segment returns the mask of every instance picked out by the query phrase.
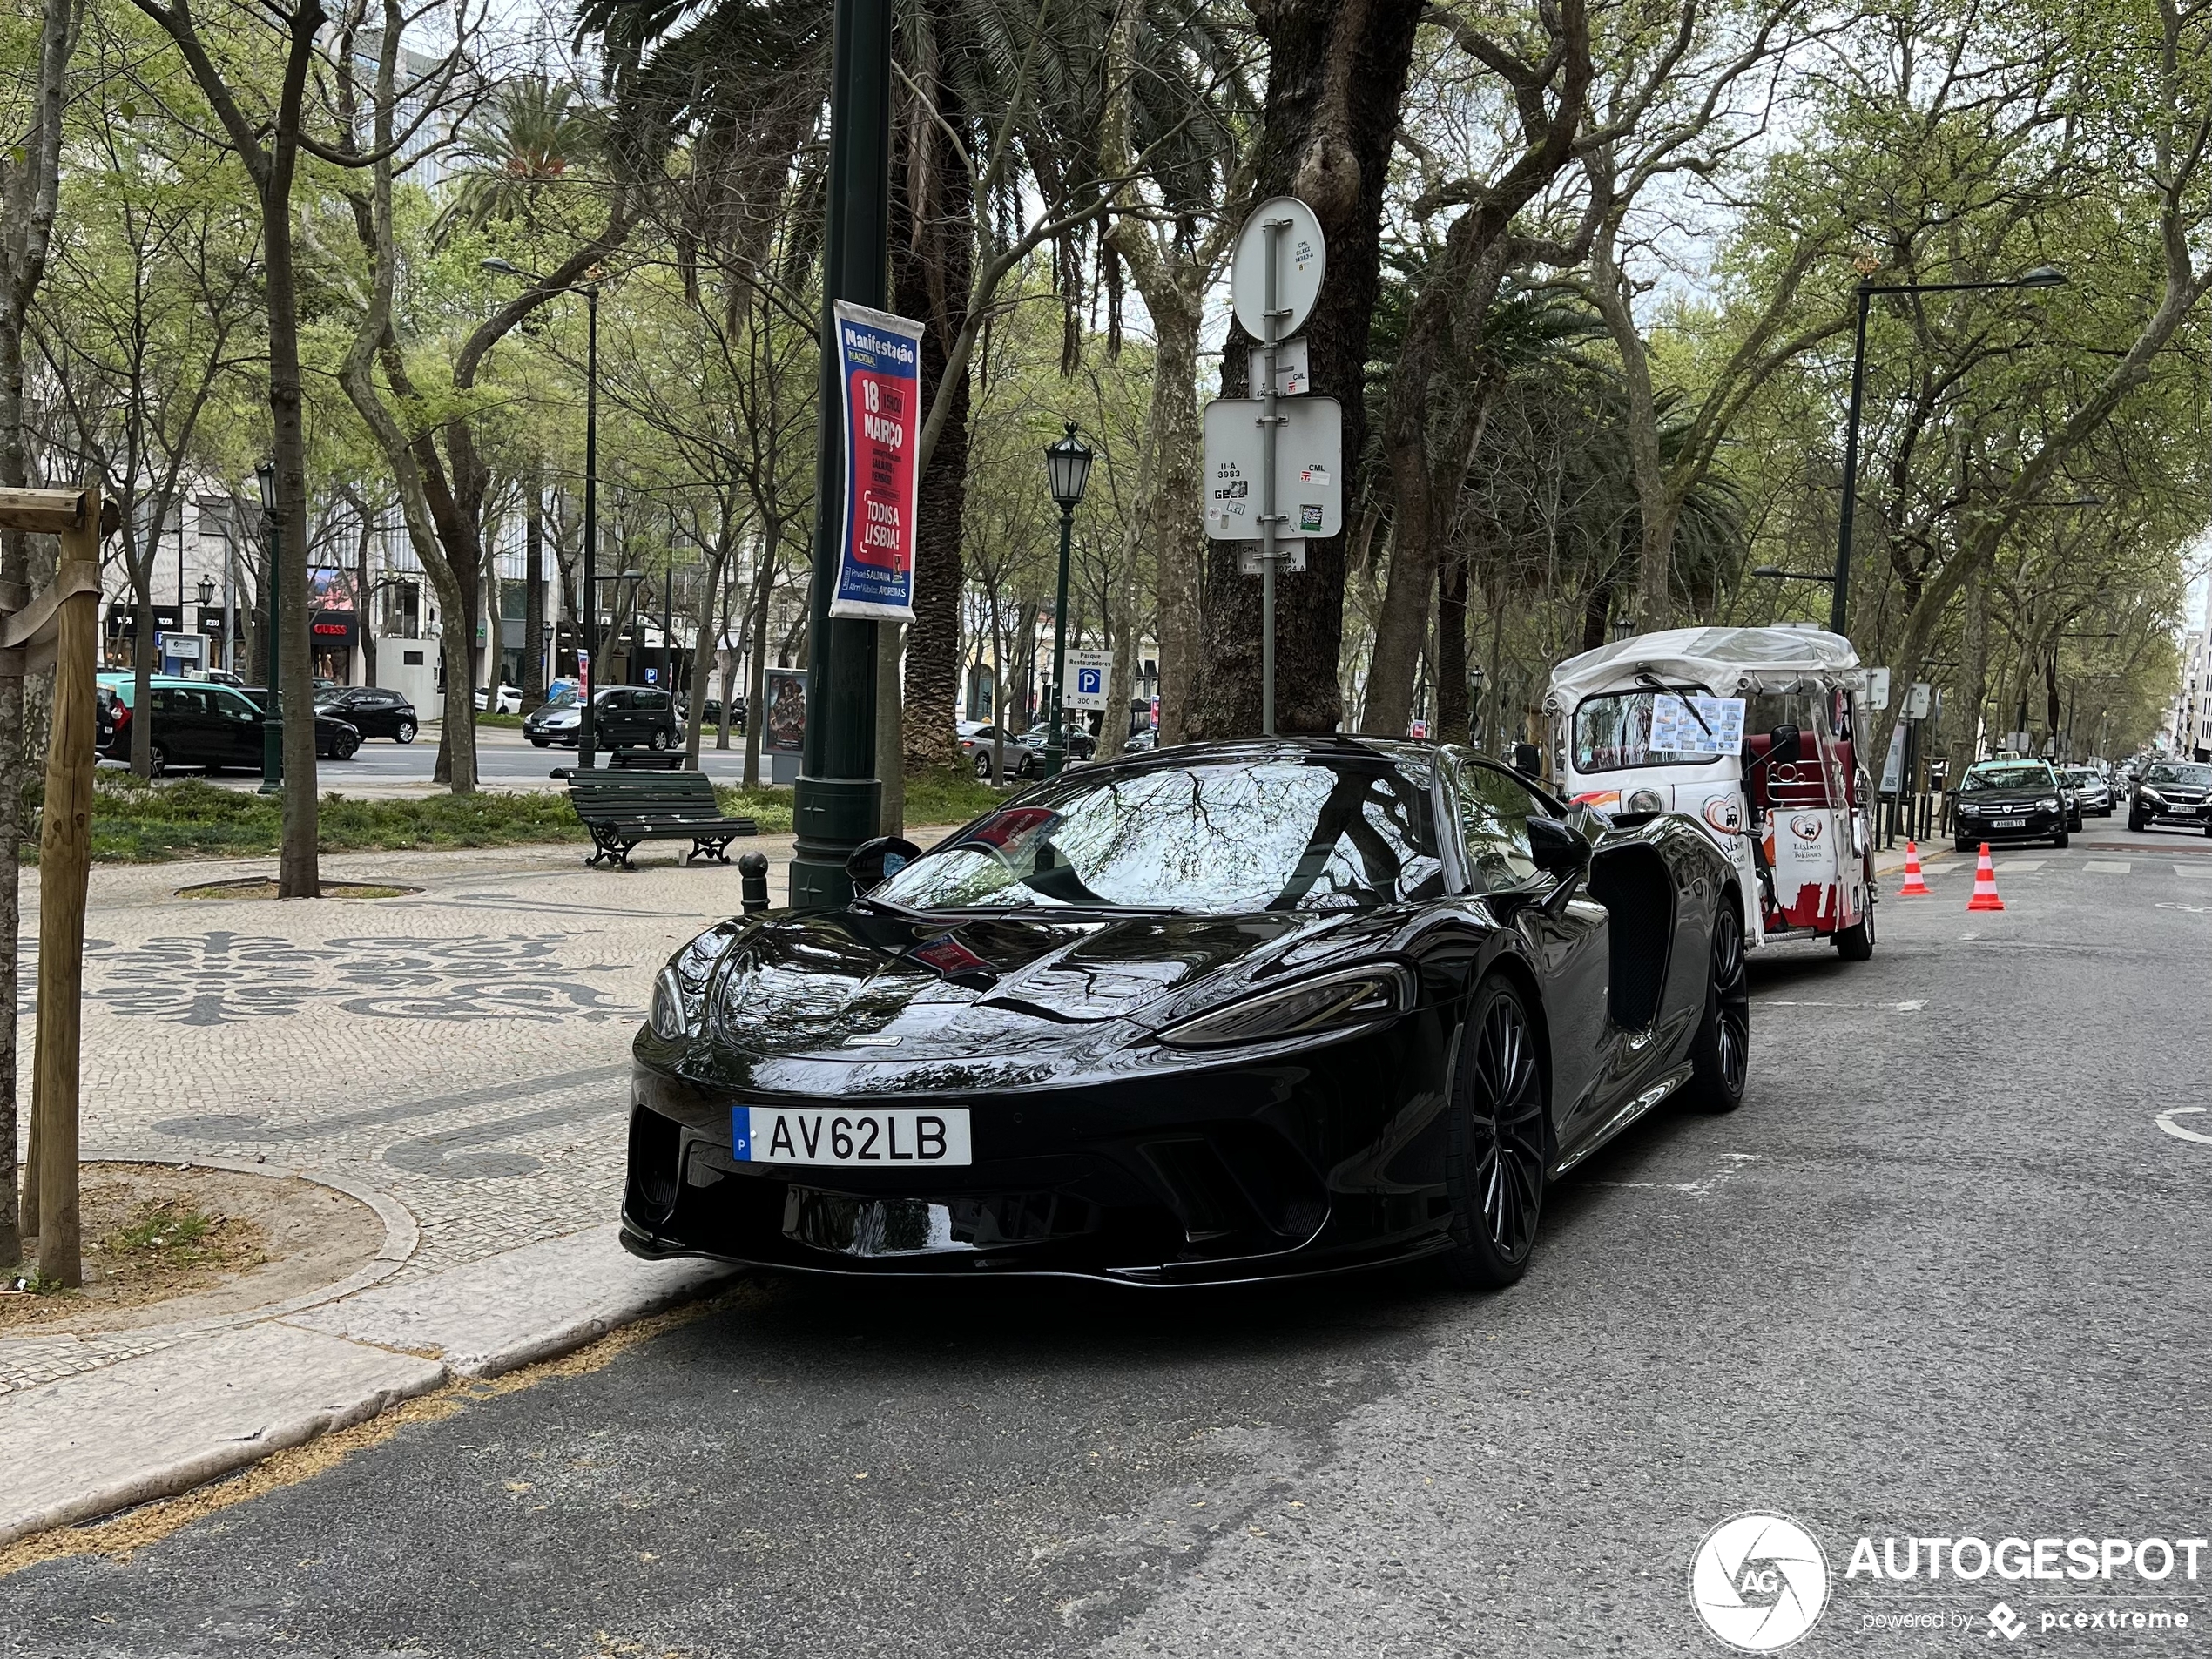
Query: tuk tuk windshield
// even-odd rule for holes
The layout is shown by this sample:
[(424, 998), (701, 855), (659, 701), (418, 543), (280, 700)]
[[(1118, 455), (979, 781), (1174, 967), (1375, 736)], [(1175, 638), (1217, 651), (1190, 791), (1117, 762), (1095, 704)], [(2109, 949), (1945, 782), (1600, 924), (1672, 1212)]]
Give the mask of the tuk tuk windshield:
[(1642, 766), (1710, 765), (1715, 756), (1653, 749), (1649, 745), (1656, 696), (1650, 690), (1595, 694), (1577, 705), (1573, 718), (1573, 770), (1582, 774)]

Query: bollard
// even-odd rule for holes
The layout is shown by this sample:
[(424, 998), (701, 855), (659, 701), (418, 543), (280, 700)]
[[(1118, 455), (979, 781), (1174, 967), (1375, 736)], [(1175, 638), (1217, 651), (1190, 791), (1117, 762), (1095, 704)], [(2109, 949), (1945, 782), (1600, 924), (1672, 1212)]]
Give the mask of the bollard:
[(765, 913), (770, 908), (768, 881), (768, 860), (764, 853), (755, 851), (742, 854), (738, 861), (741, 881), (741, 901), (744, 913), (749, 915)]

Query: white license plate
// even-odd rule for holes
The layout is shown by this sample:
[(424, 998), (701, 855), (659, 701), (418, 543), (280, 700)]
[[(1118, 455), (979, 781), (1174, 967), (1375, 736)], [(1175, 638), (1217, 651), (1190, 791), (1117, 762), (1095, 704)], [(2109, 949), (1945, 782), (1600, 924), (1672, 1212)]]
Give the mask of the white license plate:
[(968, 1166), (973, 1163), (968, 1109), (810, 1109), (738, 1106), (732, 1109), (732, 1152), (737, 1160), (767, 1163), (890, 1169), (921, 1166)]
[(2002, 829), (2024, 827), (2027, 819), (2024, 818), (2000, 818), (1993, 820), (1993, 827)]

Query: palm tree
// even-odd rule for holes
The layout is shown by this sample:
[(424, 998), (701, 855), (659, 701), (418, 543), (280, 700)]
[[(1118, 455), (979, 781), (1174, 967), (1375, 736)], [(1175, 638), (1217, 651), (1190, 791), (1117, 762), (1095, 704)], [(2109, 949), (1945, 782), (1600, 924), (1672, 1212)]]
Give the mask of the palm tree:
[(601, 119), (570, 84), (556, 84), (540, 71), (500, 84), (487, 112), (462, 131), (455, 173), (459, 184), (433, 227), (434, 244), (442, 246), (457, 231), (478, 231), (493, 223), (515, 224), (535, 232), (547, 199), (563, 185), (571, 170), (591, 158), (600, 147)]

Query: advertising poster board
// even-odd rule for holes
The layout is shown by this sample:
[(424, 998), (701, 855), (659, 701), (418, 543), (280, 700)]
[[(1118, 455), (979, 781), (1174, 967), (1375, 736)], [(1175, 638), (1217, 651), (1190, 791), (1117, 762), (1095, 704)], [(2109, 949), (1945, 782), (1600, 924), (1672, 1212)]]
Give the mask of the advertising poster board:
[(835, 617), (912, 622), (913, 618), (914, 547), (918, 484), (914, 457), (924, 413), (920, 388), (920, 322), (840, 300), (834, 305), (843, 427), (844, 484), (837, 578), (829, 610)]

